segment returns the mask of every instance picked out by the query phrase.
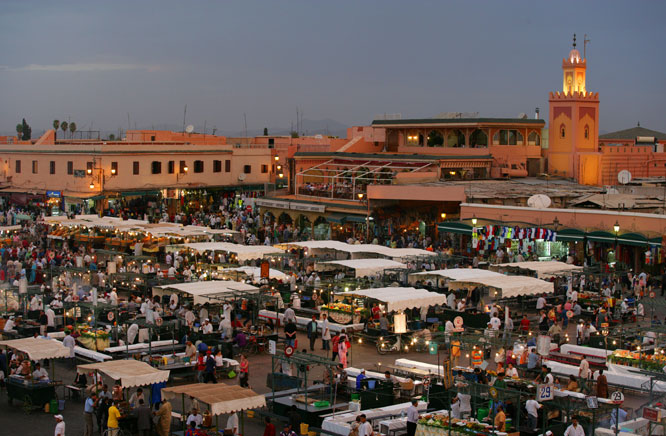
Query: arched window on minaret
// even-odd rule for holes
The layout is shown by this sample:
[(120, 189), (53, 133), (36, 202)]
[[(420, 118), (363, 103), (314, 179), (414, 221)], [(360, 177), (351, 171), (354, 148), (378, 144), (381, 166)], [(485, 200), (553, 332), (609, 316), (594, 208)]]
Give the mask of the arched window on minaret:
[(584, 130), (584, 137), (585, 139), (589, 139), (589, 126), (587, 125), (585, 125)]
[(564, 124), (561, 124), (560, 129), (560, 136), (561, 138), (565, 138), (566, 136), (566, 130)]

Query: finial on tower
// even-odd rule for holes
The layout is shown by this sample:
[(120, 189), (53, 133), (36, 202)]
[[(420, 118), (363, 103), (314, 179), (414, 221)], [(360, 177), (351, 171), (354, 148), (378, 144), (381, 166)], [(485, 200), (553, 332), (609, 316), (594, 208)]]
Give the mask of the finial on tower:
[(575, 50), (576, 46), (576, 35), (574, 32), (573, 37), (573, 47)]

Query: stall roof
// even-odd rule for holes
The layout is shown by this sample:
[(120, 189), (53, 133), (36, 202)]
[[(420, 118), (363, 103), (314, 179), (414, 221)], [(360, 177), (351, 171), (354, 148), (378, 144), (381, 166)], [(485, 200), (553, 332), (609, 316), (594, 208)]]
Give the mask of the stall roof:
[(583, 267), (556, 261), (528, 261), (524, 262), (519, 262), (498, 264), (493, 266), (502, 267), (509, 267), (529, 270), (537, 273), (537, 277), (550, 277), (559, 274), (574, 271), (579, 271), (583, 270)]
[(452, 281), (449, 286), (455, 286), (460, 287), (467, 283), (485, 286), (497, 289), (501, 291), (501, 298), (507, 298), (523, 295), (533, 295), (545, 293), (550, 293), (554, 292), (554, 283), (531, 277), (514, 275), (515, 276), (501, 275), (490, 277), (489, 276), (470, 279)]
[(241, 282), (226, 280), (213, 280), (211, 281), (205, 281), (185, 283), (168, 284), (154, 287), (152, 292), (159, 290), (158, 294), (163, 294), (169, 291), (177, 291), (193, 295), (195, 304), (202, 304), (207, 302), (211, 302), (211, 296), (221, 297), (233, 295), (239, 292), (259, 292), (260, 288)]
[(355, 259), (353, 260), (343, 260), (322, 262), (316, 263), (316, 269), (319, 270), (335, 269), (341, 266), (353, 269), (355, 270), (356, 277), (362, 277), (373, 276), (387, 269), (402, 268), (406, 268), (405, 264), (395, 261), (387, 259)]
[(426, 250), (411, 248), (394, 248), (373, 244), (348, 244), (344, 242), (329, 240), (323, 241), (310, 241), (294, 242), (282, 244), (276, 246), (287, 248), (295, 246), (296, 247), (306, 248), (310, 250), (332, 250), (344, 252), (351, 254), (376, 254), (395, 259), (400, 258), (423, 256), (433, 256), (437, 254)]
[[(261, 268), (257, 267), (243, 266), (244, 267), (231, 268), (227, 268), (222, 270), (222, 272), (238, 272), (258, 279), (261, 275)], [(269, 279), (275, 279), (285, 281), (289, 280), (289, 275), (286, 274), (278, 270), (270, 268), (269, 271)]]
[(3, 341), (0, 341), (0, 346), (5, 346), (20, 352), (27, 354), (30, 359), (34, 361), (45, 359), (58, 358), (70, 358), (70, 349), (57, 340), (30, 337), (32, 338), (27, 338)]
[(433, 270), (410, 274), (412, 276), (439, 276), (447, 278), (451, 280), (467, 280), (485, 277), (501, 277), (504, 275), (499, 273), (482, 269), (474, 268), (450, 268), (452, 269)]
[(203, 243), (187, 243), (182, 245), (190, 249), (195, 250), (201, 253), (207, 251), (222, 251), (236, 254), (239, 261), (242, 261), (261, 258), (265, 255), (278, 253), (282, 253), (284, 250), (275, 247), (260, 245), (245, 245), (223, 242), (207, 242)]
[(150, 385), (163, 382), (168, 382), (170, 371), (156, 369), (144, 362), (132, 359), (128, 360), (117, 360), (81, 365), (77, 365), (77, 372), (81, 374), (91, 371), (98, 371), (108, 376), (114, 380), (120, 380), (123, 387), (130, 387)]
[(387, 311), (395, 311), (415, 308), (426, 307), (439, 304), (446, 304), (446, 295), (430, 292), (424, 289), (418, 289), (411, 287), (387, 287), (385, 288), (375, 288), (345, 292), (344, 295), (349, 295), (364, 296), (378, 300), (387, 304)]
[(244, 410), (260, 408), (266, 406), (265, 396), (258, 394), (250, 389), (243, 388), (237, 385), (215, 384), (206, 384), (198, 383), (185, 385), (163, 388), (161, 393), (167, 398), (173, 398), (177, 395), (191, 396), (204, 403), (210, 406), (210, 411), (212, 415), (217, 415), (233, 413)]

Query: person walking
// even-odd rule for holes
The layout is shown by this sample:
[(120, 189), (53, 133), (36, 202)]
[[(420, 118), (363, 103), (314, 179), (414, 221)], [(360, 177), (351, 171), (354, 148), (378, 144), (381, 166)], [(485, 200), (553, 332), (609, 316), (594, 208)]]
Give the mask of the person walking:
[(596, 381), (597, 385), (596, 386), (596, 393), (598, 398), (608, 398), (608, 384), (606, 376), (604, 374), (604, 370), (600, 368), (599, 375)]
[(317, 329), (318, 327), (315, 314), (314, 316), (313, 314), (311, 321), (307, 324), (307, 336), (309, 340), (310, 346), (310, 351), (314, 351), (317, 337)]
[(267, 416), (265, 418), (265, 427), (264, 431), (263, 436), (276, 436), (276, 431), (275, 427), (271, 422), (271, 418)]
[(86, 400), (84, 404), (84, 417), (85, 425), (84, 436), (92, 436), (93, 432), (93, 420), (95, 409), (98, 399), (96, 393), (92, 393)]
[(118, 403), (114, 400), (108, 410), (108, 417), (107, 422), (108, 432), (108, 436), (117, 436), (119, 431), (119, 421), (118, 421), (121, 416), (120, 412), (116, 405)]
[(346, 335), (343, 334), (338, 342), (338, 357), (339, 355), (340, 362), (343, 366), (343, 368), (347, 368), (347, 353), (349, 344), (348, 344), (347, 340)]
[(412, 403), (407, 410), (407, 436), (414, 436), (416, 432), (419, 416), (418, 407), (417, 409), (418, 404), (418, 400), (414, 399), (413, 398)]
[(240, 367), (240, 372), (239, 379), (241, 387), (248, 388), (249, 386), (248, 382), (249, 378), (249, 362), (245, 354), (241, 354)]
[(145, 404), (144, 399), (138, 399), (138, 407), (134, 410), (134, 414), (137, 419), (137, 428), (139, 436), (149, 436), (151, 427), (151, 411), (149, 406)]
[(63, 419), (63, 415), (58, 414), (54, 416), (54, 417), (56, 421), (55, 431), (54, 432), (54, 436), (65, 436), (65, 423)]
[(211, 382), (217, 385), (216, 374), (216, 363), (215, 359), (211, 354), (210, 349), (207, 353), (205, 363), (204, 377), (205, 383)]
[(327, 319), (327, 315), (323, 313), (322, 318), (323, 319), (321, 328), (322, 332), (322, 350), (330, 350), (330, 346), (331, 334), (329, 326), (329, 323)]
[(158, 417), (157, 430), (159, 436), (170, 436), (171, 417), (172, 407), (169, 401), (164, 400), (161, 404), (159, 410), (154, 414)]

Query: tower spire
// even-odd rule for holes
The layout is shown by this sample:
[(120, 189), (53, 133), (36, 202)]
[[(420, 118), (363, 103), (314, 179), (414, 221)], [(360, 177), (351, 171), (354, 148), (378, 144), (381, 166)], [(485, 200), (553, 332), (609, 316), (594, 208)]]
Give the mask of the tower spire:
[(576, 47), (576, 35), (574, 32), (573, 37), (573, 49), (577, 48)]

